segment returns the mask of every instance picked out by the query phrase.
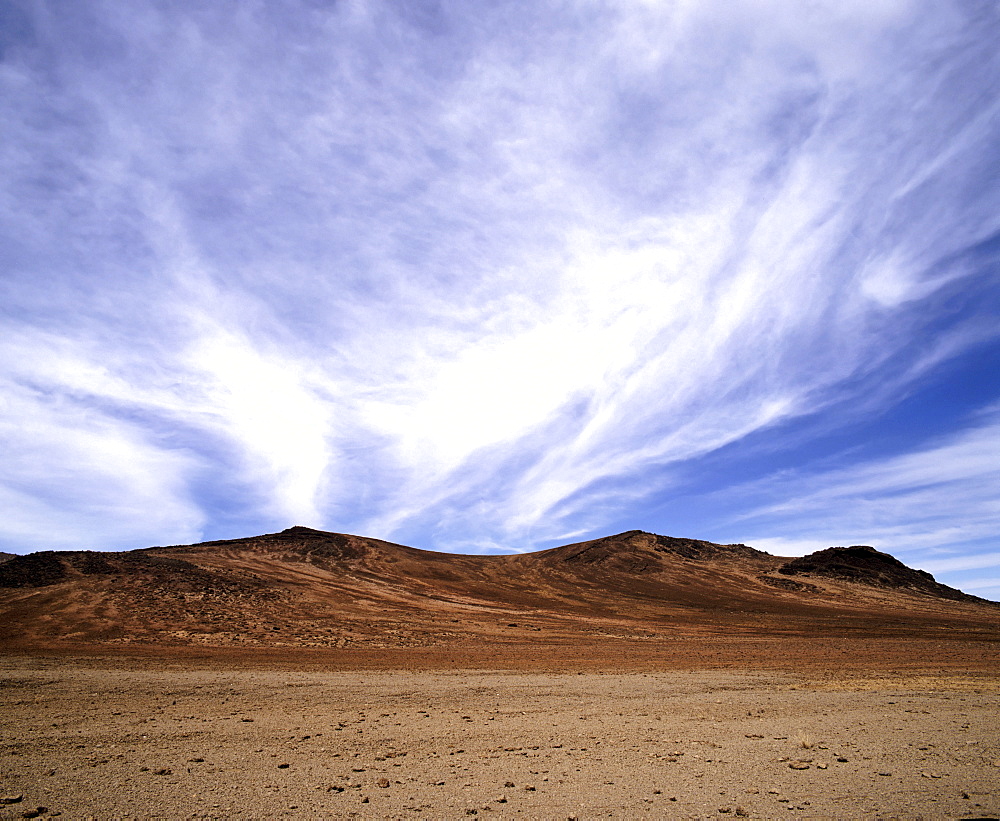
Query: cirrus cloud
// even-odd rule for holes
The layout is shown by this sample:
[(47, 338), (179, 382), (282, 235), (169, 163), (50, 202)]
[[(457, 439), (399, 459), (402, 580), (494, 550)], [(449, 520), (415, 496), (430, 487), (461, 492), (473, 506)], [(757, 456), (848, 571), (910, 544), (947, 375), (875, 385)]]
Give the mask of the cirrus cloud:
[[(1000, 19), (991, 6), (913, 1), (886, 3), (475, 4), (291, 3), (160, 4), (151, 0), (120, 7), (102, 1), (69, 10), (47, 2), (7, 4), (0, 65), (3, 346), (0, 375), (8, 389), (3, 439), (12, 452), (34, 454), (28, 483), (24, 461), (0, 465), (0, 480), (17, 512), (1, 539), (12, 550), (46, 544), (48, 511), (63, 506), (60, 544), (123, 546), (232, 535), (302, 523), (450, 549), (528, 549), (630, 520), (670, 531), (656, 512), (690, 470), (712, 463), (718, 491), (746, 466), (712, 461), (764, 438), (769, 453), (793, 453), (783, 430), (814, 444), (801, 473), (819, 489), (842, 482), (829, 432), (888, 414), (962, 363), (978, 379), (996, 350), (999, 65), (994, 46)], [(968, 416), (997, 398), (989, 390), (898, 423), (886, 464), (903, 472), (958, 453), (929, 444), (968, 428)], [(961, 513), (927, 522), (872, 473), (881, 533), (914, 533), (917, 522), (946, 550)], [(792, 543), (832, 525), (819, 502), (771, 512), (769, 538)], [(978, 486), (986, 474), (961, 474), (934, 491)], [(124, 483), (99, 477), (148, 472), (162, 479)], [(757, 478), (782, 487), (778, 459)], [(886, 435), (872, 428), (858, 454)], [(61, 465), (55, 456), (67, 448), (81, 456)], [(710, 532), (720, 517), (689, 525)]]

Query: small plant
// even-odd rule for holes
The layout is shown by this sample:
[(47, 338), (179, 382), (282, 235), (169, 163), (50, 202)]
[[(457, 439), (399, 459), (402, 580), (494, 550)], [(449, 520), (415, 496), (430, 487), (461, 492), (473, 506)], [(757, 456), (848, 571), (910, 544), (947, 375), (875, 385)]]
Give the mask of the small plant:
[(810, 749), (814, 746), (815, 742), (813, 738), (810, 734), (803, 732), (799, 732), (796, 737), (799, 744), (803, 749)]

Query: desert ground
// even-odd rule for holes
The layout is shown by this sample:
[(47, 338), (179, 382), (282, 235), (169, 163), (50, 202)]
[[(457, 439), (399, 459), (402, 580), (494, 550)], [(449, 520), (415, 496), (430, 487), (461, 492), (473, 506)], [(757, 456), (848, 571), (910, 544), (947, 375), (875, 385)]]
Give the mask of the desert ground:
[(9, 559), (0, 566), (0, 818), (467, 818), (1000, 818), (1000, 606), (953, 590), (869, 547), (833, 548), (790, 562), (749, 548), (631, 532), (534, 554), (488, 557), (436, 554), (358, 537), (295, 528), (251, 539), (117, 553), (47, 552)]
[(598, 658), (546, 666), (537, 658), (524, 665), (542, 670), (442, 668), (440, 658), (416, 658), (421, 669), (326, 669), (334, 660), (312, 657), (112, 655), (12, 655), (2, 659), (0, 775), (0, 818), (46, 817), (89, 818), (458, 818), (478, 815), (490, 818), (984, 818), (1000, 816), (1000, 679), (986, 666), (942, 660), (922, 670), (895, 671), (887, 664), (859, 659), (847, 675), (815, 662), (800, 672), (726, 666), (715, 669), (635, 663), (627, 672), (598, 671)]

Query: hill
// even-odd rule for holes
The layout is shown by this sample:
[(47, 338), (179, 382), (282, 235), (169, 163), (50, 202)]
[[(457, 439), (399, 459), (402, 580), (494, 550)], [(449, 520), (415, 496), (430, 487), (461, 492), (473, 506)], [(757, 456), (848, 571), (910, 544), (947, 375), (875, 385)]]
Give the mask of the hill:
[(1000, 607), (935, 582), (933, 578), (869, 547), (832, 548), (790, 561), (741, 545), (724, 545), (634, 531), (528, 554), (485, 556), (438, 553), (362, 537), (295, 527), (281, 532), (249, 538), (119, 552), (47, 551), (14, 557), (0, 564), (0, 645), (9, 647), (94, 645), (205, 646), (271, 648), (360, 648), (457, 647), (480, 643), (500, 648), (541, 641), (553, 643), (688, 636), (722, 632), (750, 634), (908, 633), (946, 630), (993, 634), (1000, 626)]

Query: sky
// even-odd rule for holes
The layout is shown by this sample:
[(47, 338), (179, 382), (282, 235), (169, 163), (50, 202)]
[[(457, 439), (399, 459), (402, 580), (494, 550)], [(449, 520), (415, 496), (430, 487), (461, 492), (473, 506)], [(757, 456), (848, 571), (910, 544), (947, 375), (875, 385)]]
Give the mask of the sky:
[(0, 550), (122, 549), (256, 535), (301, 525), (457, 553), (523, 552), (635, 529), (800, 555), (834, 545), (870, 544), (965, 591), (1000, 600), (1000, 5), (990, 0), (455, 0), (216, 0), (0, 1)]

